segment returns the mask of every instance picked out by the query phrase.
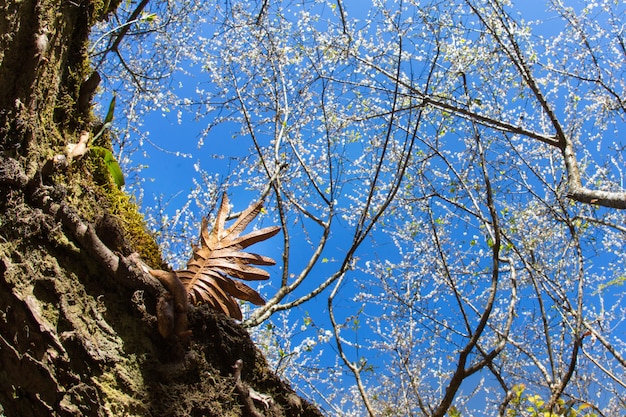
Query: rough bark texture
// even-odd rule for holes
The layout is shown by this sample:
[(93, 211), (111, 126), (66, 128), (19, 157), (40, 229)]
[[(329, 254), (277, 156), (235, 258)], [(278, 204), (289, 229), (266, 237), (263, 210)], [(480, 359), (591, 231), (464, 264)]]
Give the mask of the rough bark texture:
[[(0, 416), (238, 416), (250, 409), (250, 398), (242, 398), (241, 391), (265, 394), (263, 402), (252, 399), (255, 410), (266, 416), (317, 416), (321, 414), (271, 373), (245, 330), (233, 321), (206, 309), (191, 309), (189, 322), (192, 335), (189, 348), (160, 337), (154, 315), (159, 283), (132, 269), (128, 261), (135, 251), (153, 268), (164, 268), (157, 247), (145, 230), (134, 205), (113, 183), (100, 157), (90, 153), (66, 165), (54, 165), (53, 156), (64, 154), (66, 145), (77, 142), (81, 130), (91, 131), (98, 125), (81, 95), (81, 86), (92, 75), (86, 53), (89, 27), (116, 6), (118, 2), (27, 0), (3, 2), (0, 6), (0, 216)], [(109, 146), (105, 134), (97, 145)], [(242, 360), (235, 377), (233, 367)]]

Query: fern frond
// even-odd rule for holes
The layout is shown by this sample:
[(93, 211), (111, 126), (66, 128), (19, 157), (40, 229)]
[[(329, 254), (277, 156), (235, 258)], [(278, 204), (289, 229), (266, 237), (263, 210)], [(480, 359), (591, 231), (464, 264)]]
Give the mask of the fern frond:
[(271, 258), (241, 251), (251, 245), (267, 239), (277, 234), (281, 228), (276, 226), (265, 228), (251, 232), (243, 236), (238, 235), (251, 223), (261, 210), (262, 202), (255, 202), (245, 209), (228, 229), (224, 229), (228, 211), (228, 198), (224, 193), (213, 229), (209, 233), (207, 220), (203, 218), (200, 235), (200, 246), (194, 247), (193, 254), (187, 265), (186, 269), (175, 272), (185, 287), (192, 304), (207, 304), (233, 318), (241, 320), (242, 316), (235, 298), (252, 302), (257, 306), (265, 303), (259, 293), (241, 282), (231, 279), (236, 278), (243, 280), (264, 280), (269, 278), (269, 272), (251, 265), (274, 265), (275, 261)]

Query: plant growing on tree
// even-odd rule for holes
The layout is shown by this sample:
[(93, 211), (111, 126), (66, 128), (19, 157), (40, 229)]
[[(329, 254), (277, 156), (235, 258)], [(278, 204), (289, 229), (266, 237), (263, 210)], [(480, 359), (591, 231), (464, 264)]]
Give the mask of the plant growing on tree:
[(194, 305), (206, 304), (230, 317), (238, 320), (242, 319), (241, 311), (234, 298), (251, 302), (257, 306), (265, 303), (259, 293), (239, 281), (231, 279), (228, 275), (243, 280), (262, 280), (270, 278), (268, 272), (250, 265), (274, 265), (276, 261), (267, 257), (241, 251), (249, 246), (274, 236), (281, 229), (275, 225), (240, 236), (241, 233), (262, 209), (262, 201), (254, 203), (240, 213), (237, 219), (228, 229), (224, 229), (229, 208), (227, 195), (224, 193), (212, 232), (208, 232), (208, 222), (205, 217), (202, 222), (200, 237), (200, 245), (193, 248), (193, 254), (187, 265), (186, 269), (173, 272), (158, 270), (149, 270), (150, 274), (157, 278), (168, 290), (168, 294), (161, 298), (157, 307), (158, 328), (163, 337), (168, 338), (174, 335), (187, 337), (187, 314), (189, 301)]

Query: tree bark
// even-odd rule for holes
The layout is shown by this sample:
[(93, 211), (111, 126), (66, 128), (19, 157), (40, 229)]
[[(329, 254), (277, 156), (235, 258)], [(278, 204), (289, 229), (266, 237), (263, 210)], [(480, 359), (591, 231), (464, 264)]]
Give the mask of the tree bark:
[[(153, 268), (164, 268), (153, 239), (147, 233), (135, 206), (115, 185), (99, 157), (88, 152), (76, 161), (66, 157), (66, 145), (77, 143), (82, 130), (90, 132), (99, 125), (85, 104), (85, 85), (97, 78), (90, 69), (87, 54), (89, 28), (120, 2), (22, 0), (5, 2), (0, 8), (0, 176), (0, 416), (121, 416), (241, 415), (252, 399), (242, 397), (233, 387), (244, 382), (254, 392), (263, 393), (264, 402), (253, 404), (262, 415), (317, 416), (319, 411), (296, 396), (292, 390), (271, 373), (249, 337), (239, 324), (207, 309), (190, 309), (189, 324), (192, 335), (189, 346), (160, 337), (154, 316), (157, 296), (165, 289), (136, 265), (138, 255)], [(103, 135), (98, 146), (111, 146)], [(242, 360), (236, 379), (233, 366)]]

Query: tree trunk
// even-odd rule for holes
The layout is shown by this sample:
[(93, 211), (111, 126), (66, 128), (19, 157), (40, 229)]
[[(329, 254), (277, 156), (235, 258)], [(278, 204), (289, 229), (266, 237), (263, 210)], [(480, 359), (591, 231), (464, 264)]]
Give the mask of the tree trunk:
[[(164, 340), (158, 333), (154, 315), (156, 300), (163, 287), (136, 267), (137, 254), (151, 267), (163, 267), (156, 244), (147, 233), (135, 206), (115, 185), (102, 158), (90, 152), (72, 158), (65, 147), (78, 143), (82, 130), (93, 136), (101, 125), (92, 116), (89, 104), (94, 87), (84, 83), (91, 75), (87, 53), (89, 28), (118, 4), (92, 1), (49, 1), (27, 0), (5, 2), (0, 7), (0, 272), (0, 416), (103, 416), (144, 415), (165, 416), (204, 415), (208, 416), (247, 415), (320, 415), (319, 411), (295, 395), (292, 390), (270, 372), (244, 329), (229, 319), (207, 309), (192, 309), (189, 319), (192, 336), (188, 347), (175, 340)], [(110, 147), (106, 133), (94, 145)]]

